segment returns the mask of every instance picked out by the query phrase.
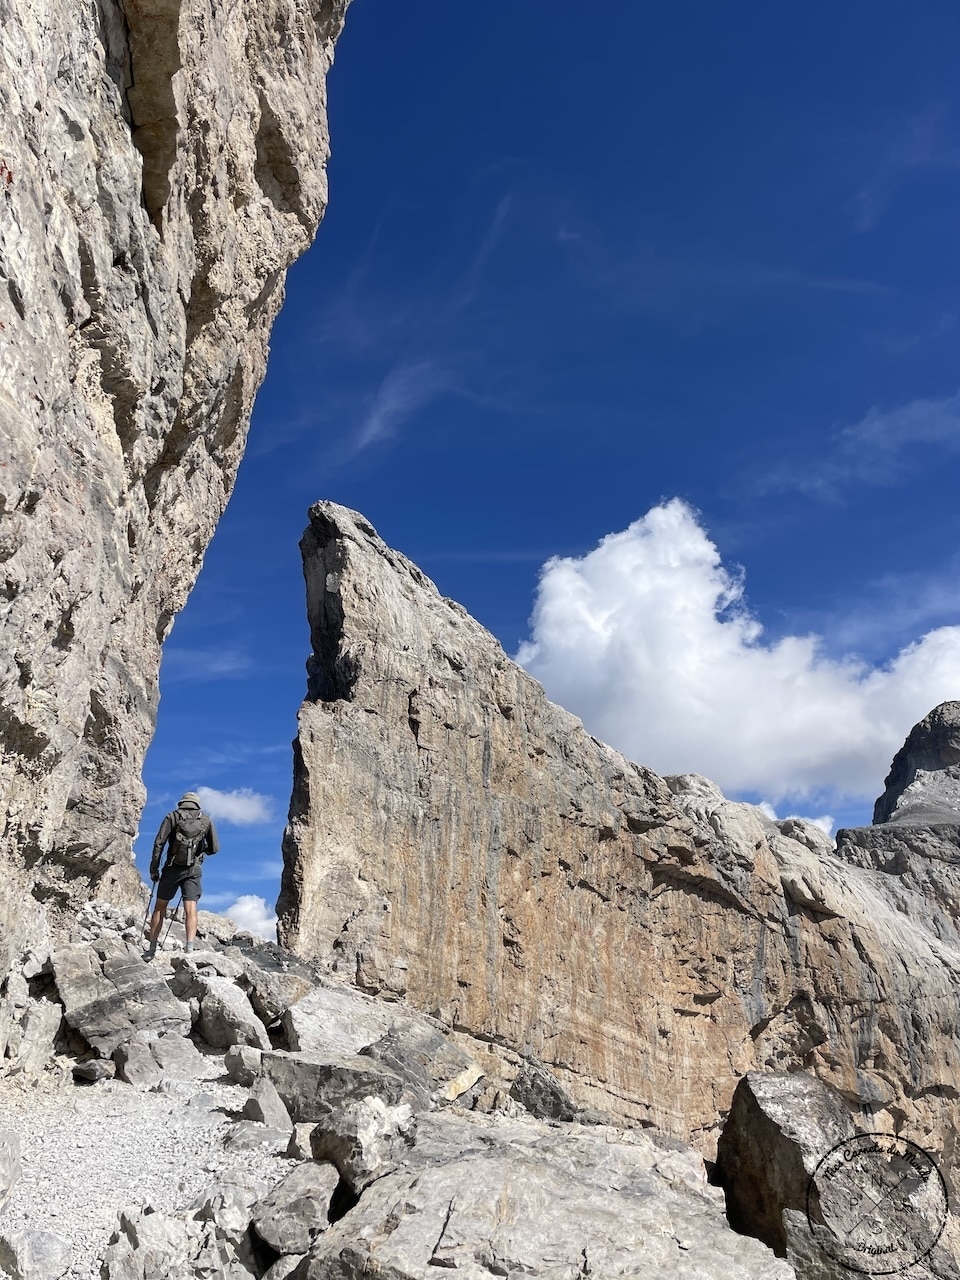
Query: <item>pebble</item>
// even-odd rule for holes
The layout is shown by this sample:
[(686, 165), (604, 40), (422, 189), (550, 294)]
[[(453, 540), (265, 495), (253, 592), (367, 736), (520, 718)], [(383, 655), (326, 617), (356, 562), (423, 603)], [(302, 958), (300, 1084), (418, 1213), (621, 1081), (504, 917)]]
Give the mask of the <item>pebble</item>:
[(292, 1161), (259, 1147), (226, 1151), (222, 1143), (249, 1095), (223, 1074), (222, 1057), (210, 1056), (202, 1084), (203, 1104), (186, 1111), (184, 1099), (166, 1092), (146, 1091), (112, 1079), (89, 1086), (44, 1079), (32, 1085), (10, 1078), (0, 1078), (0, 1127), (18, 1131), (22, 1148), (22, 1174), (9, 1205), (0, 1213), (0, 1231), (13, 1232), (24, 1229), (52, 1231), (71, 1242), (72, 1262), (63, 1280), (99, 1280), (101, 1260), (121, 1210), (151, 1204), (165, 1213), (186, 1210), (207, 1186), (228, 1170), (242, 1170), (272, 1187), (291, 1169)]

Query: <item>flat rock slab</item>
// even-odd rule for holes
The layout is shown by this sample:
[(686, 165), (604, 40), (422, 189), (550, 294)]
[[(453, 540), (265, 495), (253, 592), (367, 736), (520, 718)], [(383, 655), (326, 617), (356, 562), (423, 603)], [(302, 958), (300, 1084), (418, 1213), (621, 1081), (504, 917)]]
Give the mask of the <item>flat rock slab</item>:
[(327, 987), (318, 987), (308, 995), (289, 1006), (282, 1016), (282, 1024), (289, 1048), (294, 1052), (310, 1054), (321, 1053), (352, 1054), (384, 1036), (389, 1030), (393, 1021), (392, 1010), (381, 1002), (377, 1003), (357, 992), (335, 990)]
[(189, 1033), (191, 1025), (189, 1009), (172, 994), (160, 975), (144, 961), (135, 947), (117, 938), (104, 936), (91, 943), (70, 944), (54, 953), (52, 963), (57, 988), (63, 1002), (65, 1020), (103, 1057), (111, 1057), (118, 1047), (135, 1036), (139, 1031)]
[(404, 1088), (403, 1081), (392, 1071), (368, 1057), (294, 1054), (272, 1051), (262, 1054), (262, 1072), (275, 1086), (293, 1121), (297, 1123), (319, 1121), (351, 1102), (370, 1096), (380, 1097), (388, 1106), (400, 1103)]

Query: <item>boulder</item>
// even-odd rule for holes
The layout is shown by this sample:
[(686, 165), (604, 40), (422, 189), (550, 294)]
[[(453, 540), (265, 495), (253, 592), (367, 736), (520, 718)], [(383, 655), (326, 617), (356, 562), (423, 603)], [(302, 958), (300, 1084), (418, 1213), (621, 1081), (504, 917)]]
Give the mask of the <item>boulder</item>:
[(13, 1195), (21, 1173), (20, 1142), (18, 1133), (7, 1129), (0, 1129), (0, 1212)]
[(289, 1158), (303, 1161), (312, 1159), (311, 1136), (314, 1126), (310, 1123), (298, 1123), (293, 1125), (285, 1154)]
[(267, 1078), (259, 1078), (254, 1084), (252, 1091), (243, 1108), (244, 1117), (264, 1124), (275, 1129), (289, 1131), (293, 1125), (289, 1114), (271, 1080)]
[(118, 1226), (107, 1245), (101, 1271), (102, 1280), (170, 1280), (174, 1276), (188, 1277), (193, 1275), (191, 1260), (198, 1250), (200, 1231), (197, 1224), (172, 1215), (157, 1212), (149, 1206), (143, 1210), (127, 1210), (120, 1213)]
[(290, 1052), (309, 1053), (351, 1054), (378, 1040), (388, 1032), (393, 1021), (393, 1015), (389, 1007), (355, 991), (318, 986), (307, 995), (289, 1006), (282, 1015), (282, 1025)]
[(285, 1255), (278, 1259), (264, 1274), (263, 1280), (288, 1280), (306, 1255)]
[(227, 1073), (234, 1082), (244, 1086), (251, 1086), (259, 1075), (261, 1067), (261, 1050), (248, 1045), (232, 1045), (224, 1054), (224, 1066)]
[(272, 1051), (262, 1054), (262, 1073), (272, 1081), (294, 1122), (315, 1122), (339, 1110), (346, 1104), (371, 1095), (380, 1097), (388, 1106), (400, 1103), (404, 1086), (398, 1075), (368, 1057), (292, 1054)]
[(409, 1103), (389, 1107), (378, 1097), (370, 1096), (346, 1102), (315, 1124), (309, 1137), (314, 1160), (331, 1162), (354, 1194), (359, 1195), (372, 1183), (398, 1167), (405, 1149), (414, 1143), (416, 1132), (416, 1121)]
[(240, 956), (241, 972), (238, 976), (238, 984), (247, 995), (258, 1016), (268, 1025), (276, 1023), (289, 1007), (306, 996), (315, 986), (313, 979), (292, 956), (287, 960), (279, 960), (266, 948), (247, 953), (234, 946), (231, 950)]
[(172, 1033), (151, 1037), (149, 1042), (152, 1053), (164, 1078), (168, 1079), (190, 1081), (199, 1079), (203, 1076), (206, 1064), (203, 1055), (189, 1038)]
[(361, 1055), (371, 1057), (387, 1066), (401, 1078), (407, 1087), (407, 1100), (418, 1110), (428, 1107), (435, 1101), (452, 1101), (474, 1086), (485, 1073), (479, 1064), (441, 1032), (424, 1021), (409, 1019), (392, 1025), (385, 1035), (361, 1049)]
[(202, 993), (200, 997), (200, 1014), (196, 1030), (211, 1047), (225, 1050), (238, 1043), (268, 1050), (271, 1046), (265, 1026), (255, 1013), (244, 993), (230, 979), (219, 977), (198, 977), (198, 983)]
[(151, 1088), (161, 1083), (164, 1078), (163, 1074), (145, 1038), (135, 1037), (119, 1046), (114, 1054), (114, 1061), (118, 1078), (129, 1084), (144, 1088)]
[(514, 1121), (469, 1115), (456, 1116), (445, 1110), (422, 1116), (416, 1146), (405, 1151), (402, 1167), (369, 1186), (349, 1213), (317, 1238), (296, 1273), (297, 1280), (352, 1280), (365, 1275), (389, 1276), (391, 1280), (421, 1280), (448, 1270), (467, 1277), (508, 1276), (631, 1278), (670, 1280), (796, 1280), (795, 1270), (756, 1240), (731, 1232), (724, 1218), (722, 1195), (704, 1181), (702, 1161), (691, 1150), (666, 1149), (644, 1133), (565, 1125), (554, 1127), (530, 1118)]
[(511, 1085), (510, 1096), (532, 1115), (542, 1119), (571, 1121), (577, 1117), (578, 1108), (558, 1081), (544, 1068), (536, 1063), (524, 1062)]
[(54, 1055), (56, 1042), (63, 1020), (63, 1009), (60, 1004), (45, 1000), (31, 1000), (21, 1019), (21, 1041), (16, 1063), (18, 1070), (28, 1077), (38, 1077)]
[(333, 1165), (308, 1161), (295, 1168), (263, 1199), (254, 1207), (251, 1226), (257, 1236), (280, 1254), (303, 1254), (307, 1252), (317, 1235), (327, 1228), (330, 1201), (339, 1181), (339, 1174)]
[(75, 1080), (94, 1083), (115, 1078), (117, 1071), (115, 1063), (110, 1060), (95, 1057), (73, 1064), (72, 1073)]
[(70, 1243), (60, 1235), (46, 1230), (30, 1229), (8, 1232), (0, 1229), (0, 1267), (14, 1280), (58, 1280), (68, 1269), (72, 1260), (72, 1251)]
[(193, 1081), (203, 1074), (203, 1057), (189, 1039), (176, 1034), (156, 1035), (142, 1032), (116, 1049), (114, 1060), (119, 1078), (130, 1084), (152, 1089), (166, 1080)]
[(103, 1057), (111, 1057), (119, 1045), (131, 1039), (141, 1030), (155, 1033), (170, 1032), (185, 1035), (190, 1031), (190, 1011), (172, 994), (156, 969), (144, 963), (138, 950), (114, 935), (104, 934), (93, 942), (72, 944), (56, 951), (52, 958), (52, 966), (66, 1021)]
[(739, 1084), (717, 1148), (716, 1179), (725, 1191), (729, 1221), (734, 1229), (762, 1240), (781, 1257), (787, 1256), (787, 1238), (782, 1216), (785, 1209), (805, 1212), (810, 1178), (823, 1155), (855, 1132), (849, 1109), (833, 1091), (810, 1074), (748, 1073)]
[(273, 1152), (277, 1154), (284, 1152), (289, 1140), (289, 1128), (277, 1129), (254, 1120), (239, 1120), (229, 1127), (223, 1141), (224, 1149), (233, 1152), (239, 1152), (259, 1150)]

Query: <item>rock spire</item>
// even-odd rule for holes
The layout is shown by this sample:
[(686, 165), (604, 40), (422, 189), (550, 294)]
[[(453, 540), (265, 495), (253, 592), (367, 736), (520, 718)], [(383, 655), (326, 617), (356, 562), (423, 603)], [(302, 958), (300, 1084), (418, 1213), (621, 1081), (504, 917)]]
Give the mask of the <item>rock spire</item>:
[(546, 1065), (577, 1107), (661, 1128), (711, 1153), (738, 1080), (748, 1071), (812, 1071), (846, 1098), (866, 1128), (908, 1125), (938, 1149), (951, 1146), (960, 1123), (960, 924), (960, 867), (955, 850), (889, 826), (842, 832), (837, 846), (816, 827), (795, 819), (776, 823), (752, 806), (729, 802), (706, 778), (661, 778), (596, 740), (502, 652), (498, 642), (355, 513), (330, 503), (318, 503), (302, 543), (313, 649), (295, 756), (296, 772), (279, 909), (281, 940), (369, 993), (408, 1000), (476, 1041)]
[(885, 783), (885, 792), (876, 802), (873, 820), (877, 824), (890, 822), (909, 825), (960, 824), (960, 701), (948, 701), (938, 705), (911, 730), (903, 746), (895, 756)]

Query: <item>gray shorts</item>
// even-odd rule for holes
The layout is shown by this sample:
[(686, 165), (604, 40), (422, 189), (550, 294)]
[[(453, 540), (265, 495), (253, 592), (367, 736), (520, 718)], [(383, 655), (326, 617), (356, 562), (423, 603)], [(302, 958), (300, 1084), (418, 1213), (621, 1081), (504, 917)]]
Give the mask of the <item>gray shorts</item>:
[(198, 901), (201, 896), (201, 867), (199, 862), (190, 867), (176, 867), (168, 864), (162, 871), (157, 889), (158, 900), (168, 902), (173, 900), (181, 890), (184, 901)]

